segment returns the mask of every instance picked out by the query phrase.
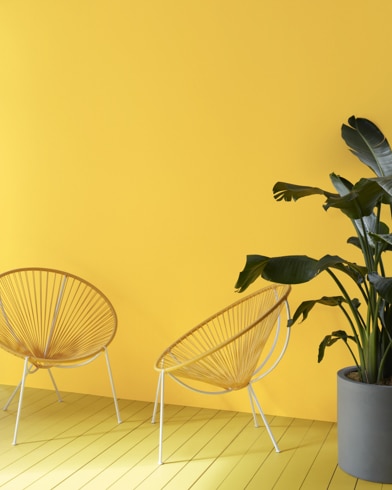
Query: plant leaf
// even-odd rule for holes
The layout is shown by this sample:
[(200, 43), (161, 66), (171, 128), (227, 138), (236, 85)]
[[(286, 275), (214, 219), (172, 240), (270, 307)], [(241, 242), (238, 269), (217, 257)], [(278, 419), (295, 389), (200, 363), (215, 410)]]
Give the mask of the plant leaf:
[(333, 173), (330, 176), (331, 181), (335, 188), (338, 192), (340, 196), (343, 196), (349, 193), (353, 187), (353, 184), (346, 179)]
[(378, 177), (392, 175), (392, 151), (386, 138), (376, 125), (367, 119), (363, 118), (357, 118), (353, 116), (348, 119), (348, 125), (343, 124), (341, 130), (342, 137), (352, 153), (356, 156), (375, 173)]
[(320, 268), (320, 272), (329, 268), (333, 268), (345, 273), (358, 284), (362, 283), (367, 273), (367, 268), (359, 265), (355, 263), (347, 261), (338, 256), (325, 255), (319, 262)]
[(338, 306), (346, 300), (341, 296), (324, 296), (319, 299), (310, 299), (301, 303), (296, 310), (290, 322), (290, 326), (294, 324), (301, 316), (302, 318), (301, 323), (307, 319), (310, 312), (316, 304), (320, 304), (330, 306)]
[(244, 269), (240, 273), (235, 286), (238, 292), (242, 292), (260, 276), (270, 281), (283, 284), (295, 284), (309, 281), (315, 277), (319, 272), (318, 261), (306, 256), (290, 256), (270, 258), (265, 256), (255, 255), (248, 255)]
[(333, 195), (328, 197), (324, 207), (326, 210), (332, 207), (339, 209), (351, 219), (358, 219), (372, 214), (377, 204), (381, 202), (384, 195), (384, 190), (380, 186), (376, 179), (362, 179), (353, 186), (351, 191), (342, 196)]
[(377, 183), (377, 184), (383, 192), (382, 201), (383, 203), (387, 204), (391, 204), (392, 202), (392, 176), (387, 176), (389, 177), (381, 177), (372, 179), (368, 179)]
[(384, 250), (388, 250), (388, 251), (392, 250), (392, 234), (383, 234), (369, 233), (369, 235), (372, 239), (374, 242), (378, 242), (382, 245), (383, 249)]
[(323, 190), (317, 187), (304, 186), (282, 182), (278, 182), (274, 185), (273, 190), (274, 198), (278, 201), (295, 201), (301, 198), (313, 195), (323, 195), (327, 197), (332, 196), (338, 197), (338, 195)]
[(348, 340), (351, 340), (355, 342), (355, 338), (353, 336), (349, 336), (346, 332), (342, 330), (332, 332), (330, 335), (325, 336), (325, 337), (319, 346), (318, 358), (318, 362), (321, 362), (324, 357), (326, 347), (330, 347), (331, 346), (339, 340), (343, 340), (347, 345)]
[[(347, 303), (343, 296), (335, 296), (329, 297), (323, 296), (322, 298), (314, 300), (308, 300), (301, 303), (296, 310), (290, 322), (290, 327), (302, 317), (301, 322), (306, 320), (310, 312), (316, 304), (321, 304), (327, 306), (338, 306), (343, 303)], [(358, 299), (353, 299), (352, 302), (357, 309), (360, 303)]]
[(307, 282), (311, 280), (323, 271), (329, 268), (335, 268), (347, 274), (358, 283), (362, 282), (364, 276), (367, 272), (365, 268), (353, 263), (347, 261), (338, 256), (327, 255), (318, 260), (309, 257), (304, 255), (294, 255), (270, 258), (265, 256), (255, 255), (248, 255), (245, 267), (240, 273), (235, 286), (238, 292), (243, 292), (260, 276), (268, 281), (283, 284), (298, 284)]
[(392, 303), (392, 277), (383, 277), (379, 275), (375, 272), (368, 273), (369, 282), (374, 286), (376, 290), (382, 298), (386, 300), (387, 302)]
[(240, 273), (235, 286), (238, 292), (242, 292), (246, 290), (255, 280), (262, 276), (263, 270), (265, 266), (265, 262), (269, 261), (271, 258), (259, 255), (247, 255), (246, 259), (246, 263), (244, 269)]

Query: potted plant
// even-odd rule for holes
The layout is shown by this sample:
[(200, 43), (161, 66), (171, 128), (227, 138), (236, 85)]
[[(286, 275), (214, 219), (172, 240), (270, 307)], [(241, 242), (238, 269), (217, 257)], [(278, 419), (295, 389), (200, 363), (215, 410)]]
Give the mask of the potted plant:
[(354, 184), (334, 173), (329, 176), (334, 188), (333, 192), (314, 187), (277, 182), (272, 190), (276, 201), (294, 201), (309, 196), (320, 195), (325, 198), (324, 209), (334, 208), (346, 216), (354, 233), (347, 241), (360, 251), (361, 263), (335, 255), (326, 255), (319, 259), (303, 255), (272, 257), (248, 254), (245, 267), (239, 275), (236, 285), (237, 291), (242, 292), (260, 276), (269, 281), (293, 285), (310, 281), (324, 271), (337, 286), (337, 295), (303, 301), (295, 311), (289, 326), (306, 319), (315, 305), (319, 304), (336, 307), (341, 310), (347, 328), (334, 330), (320, 342), (318, 359), (320, 363), (327, 349), (338, 341), (344, 342), (352, 356), (354, 366), (338, 371), (338, 450), (340, 467), (347, 472), (362, 479), (387, 483), (392, 483), (392, 465), (390, 459), (392, 452), (392, 315), (392, 273), (388, 276), (388, 252), (392, 251), (392, 235), (386, 222), (391, 220), (392, 204), (392, 151), (387, 140), (377, 126), (367, 119), (352, 117), (341, 128), (341, 136), (353, 154), (376, 175), (362, 178)]

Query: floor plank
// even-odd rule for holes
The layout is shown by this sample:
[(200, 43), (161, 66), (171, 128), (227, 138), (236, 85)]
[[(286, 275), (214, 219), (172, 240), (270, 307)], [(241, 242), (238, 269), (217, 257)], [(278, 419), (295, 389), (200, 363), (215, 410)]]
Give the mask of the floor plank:
[[(144, 489), (154, 488), (159, 483), (165, 488), (175, 490), (182, 488), (190, 488), (195, 481), (198, 475), (202, 475), (207, 472), (209, 468), (219, 456), (238, 435), (243, 430), (244, 424), (244, 420), (238, 413), (228, 412), (219, 412), (212, 423), (207, 424), (198, 432), (187, 443), (192, 449), (193, 456), (190, 458), (184, 453), (183, 459), (187, 460), (186, 464), (166, 483), (159, 479), (159, 482), (153, 480), (149, 478), (142, 483), (139, 488)], [(192, 470), (188, 471), (190, 466), (192, 466)]]
[(300, 446), (306, 435), (312, 423), (312, 421), (307, 420), (295, 419), (284, 434), (280, 442), (283, 451), (279, 453), (271, 452), (266, 459), (262, 462), (246, 488), (260, 490), (260, 488), (267, 489), (273, 488), (279, 479), (280, 476), (286, 468), (295, 453), (295, 449)]
[[(286, 490), (291, 487), (296, 488), (303, 486), (304, 479), (312, 467), (320, 450), (320, 446), (326, 438), (331, 430), (332, 424), (324, 422), (313, 421), (306, 433), (304, 437), (296, 448), (292, 449), (293, 454), (288, 463), (280, 475), (274, 487), (277, 490)], [(315, 482), (320, 486), (321, 477)]]
[[(111, 464), (98, 474), (98, 475), (82, 488), (87, 489), (97, 489), (98, 485), (106, 485), (102, 488), (125, 488), (129, 489), (134, 488), (152, 473), (160, 468), (158, 465), (158, 453), (157, 449), (158, 439), (158, 424), (151, 424), (152, 404), (150, 406), (150, 415), (145, 424), (136, 431), (130, 433), (130, 440), (128, 445), (122, 444), (115, 453), (114, 458), (111, 454)], [(177, 424), (173, 424), (166, 428), (165, 433), (166, 438), (180, 427), (185, 424), (196, 414), (200, 412), (200, 409), (189, 407), (168, 406), (165, 411), (165, 417), (168, 422), (174, 417)]]
[[(236, 437), (222, 454), (216, 459), (207, 472), (197, 480), (192, 488), (201, 490), (207, 488), (216, 488), (230, 490), (234, 488), (244, 488), (263, 460), (267, 458), (270, 453), (275, 451), (268, 434), (264, 427), (255, 428), (249, 414), (241, 414), (246, 417), (248, 422), (244, 427), (241, 433)], [(286, 425), (274, 426), (274, 418), (268, 417), (268, 421), (272, 428), (276, 440), (280, 443), (280, 439), (287, 427)], [(287, 426), (291, 423), (291, 419), (286, 419)]]
[(309, 471), (305, 476), (303, 483), (302, 482), (301, 490), (312, 490), (318, 487), (327, 489), (336, 470), (337, 464), (337, 429), (336, 424), (331, 424), (331, 427), (327, 435), (324, 439), (319, 441), (319, 445), (315, 440), (315, 444), (318, 448), (318, 452)]

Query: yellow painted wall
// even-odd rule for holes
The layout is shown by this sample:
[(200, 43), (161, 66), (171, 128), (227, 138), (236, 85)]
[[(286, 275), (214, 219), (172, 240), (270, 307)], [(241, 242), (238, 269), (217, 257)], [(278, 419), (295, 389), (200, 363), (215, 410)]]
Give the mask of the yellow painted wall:
[[(350, 232), (333, 209), (325, 214), (318, 199), (292, 204), (275, 203), (271, 190), (277, 179), (327, 187), (331, 170), (352, 178), (357, 164), (340, 139), (340, 124), (353, 114), (372, 119), (392, 136), (390, 57), (392, 4), (389, 0), (275, 1), (239, 0), (0, 0), (0, 195), (1, 215), (0, 270), (33, 264), (59, 268), (81, 275), (101, 288), (111, 299), (119, 315), (119, 332), (110, 349), (119, 397), (152, 401), (155, 389), (154, 361), (169, 342), (216, 310), (237, 299), (233, 286), (249, 252), (267, 254), (306, 253), (315, 257), (328, 253), (347, 254), (346, 238)], [(316, 363), (318, 342), (325, 333), (340, 326), (337, 313), (322, 309), (309, 321), (295, 328), (288, 353), (278, 370), (259, 387), (266, 413), (335, 420), (335, 371), (350, 361), (343, 348), (335, 347), (321, 366)], [(59, 372), (59, 384), (63, 389), (89, 393), (110, 394), (103, 359), (79, 371)], [(248, 410), (245, 393), (218, 399), (192, 395), (168, 383), (167, 402)], [(16, 384), (21, 372), (21, 361), (0, 352), (1, 383)], [(318, 296), (332, 290), (329, 281), (321, 279), (309, 285), (295, 287), (291, 300), (293, 307), (306, 295)], [(46, 372), (30, 378), (30, 385), (48, 387)]]

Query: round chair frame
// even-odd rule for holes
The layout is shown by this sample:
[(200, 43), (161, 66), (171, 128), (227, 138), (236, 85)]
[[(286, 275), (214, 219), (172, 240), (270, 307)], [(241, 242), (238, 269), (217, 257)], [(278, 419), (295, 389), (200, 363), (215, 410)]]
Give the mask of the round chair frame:
[(122, 423), (107, 349), (117, 332), (117, 315), (109, 299), (96, 287), (87, 281), (73, 274), (55, 269), (47, 268), (31, 267), (11, 270), (0, 274), (0, 347), (12, 354), (24, 360), (22, 379), (3, 408), (6, 411), (19, 389), (20, 391), (13, 441), (16, 445), (26, 379), (28, 375), (43, 369), (47, 369), (59, 401), (63, 401), (51, 371), (53, 367), (63, 368), (80, 367), (91, 362), (104, 352), (118, 423)]
[[(268, 375), (280, 362), (288, 346), (291, 329), (287, 326), (283, 342), (280, 342), (282, 326), (281, 318), (283, 309), (289, 326), (290, 313), (288, 301), (291, 286), (273, 284), (244, 297), (218, 312), (183, 335), (168, 347), (159, 357), (155, 365), (159, 375), (152, 420), (155, 424), (158, 405), (160, 403), (160, 422), (158, 463), (162, 465), (162, 452), (164, 409), (164, 386), (166, 374), (182, 386), (198, 393), (216, 395), (247, 388), (255, 426), (258, 427), (255, 404), (259, 412), (276, 451), (280, 451), (252, 385)], [(200, 382), (219, 388), (217, 390), (200, 388), (194, 385)], [(262, 351), (267, 344), (266, 354)]]

